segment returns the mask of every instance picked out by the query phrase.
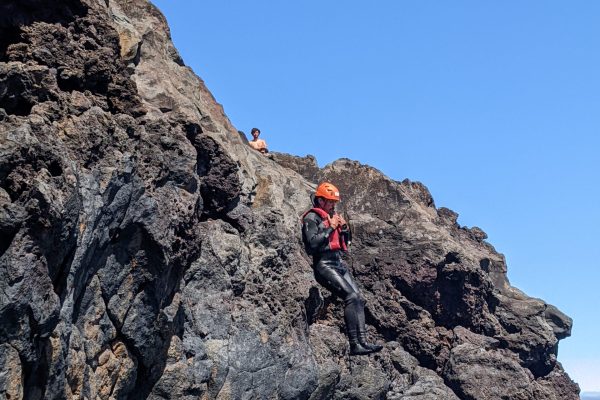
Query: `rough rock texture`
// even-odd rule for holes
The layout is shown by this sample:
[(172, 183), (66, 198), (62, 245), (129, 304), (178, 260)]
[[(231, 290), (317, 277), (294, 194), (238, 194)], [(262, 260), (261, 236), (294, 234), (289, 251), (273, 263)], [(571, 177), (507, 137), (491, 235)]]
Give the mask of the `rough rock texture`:
[[(0, 8), (0, 397), (14, 399), (68, 398), (135, 399), (577, 399), (579, 390), (556, 361), (558, 341), (570, 334), (572, 321), (555, 308), (508, 285), (505, 260), (486, 242), (483, 230), (458, 226), (454, 211), (437, 207), (422, 183), (392, 181), (375, 169), (344, 159), (319, 170), (314, 159), (274, 154), (268, 159), (249, 148), (200, 80), (183, 62), (171, 42), (164, 17), (144, 0), (6, 0)], [(386, 346), (377, 356), (349, 358), (343, 331), (342, 304), (316, 284), (300, 241), (299, 216), (309, 207), (309, 194), (320, 179), (330, 179), (340, 186), (345, 200), (340, 209), (351, 219), (355, 240), (347, 260), (364, 291), (370, 335)]]

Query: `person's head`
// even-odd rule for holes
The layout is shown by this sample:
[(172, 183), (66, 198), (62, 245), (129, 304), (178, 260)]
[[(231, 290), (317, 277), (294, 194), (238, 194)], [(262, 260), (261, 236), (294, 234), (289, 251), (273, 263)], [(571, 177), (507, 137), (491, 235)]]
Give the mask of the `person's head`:
[(318, 186), (316, 191), (314, 195), (315, 197), (315, 205), (328, 213), (332, 213), (335, 207), (335, 205), (340, 199), (339, 190), (332, 184), (328, 182), (323, 182)]
[(260, 131), (258, 128), (253, 128), (252, 127), (251, 134), (255, 140), (258, 139), (259, 136), (261, 132)]

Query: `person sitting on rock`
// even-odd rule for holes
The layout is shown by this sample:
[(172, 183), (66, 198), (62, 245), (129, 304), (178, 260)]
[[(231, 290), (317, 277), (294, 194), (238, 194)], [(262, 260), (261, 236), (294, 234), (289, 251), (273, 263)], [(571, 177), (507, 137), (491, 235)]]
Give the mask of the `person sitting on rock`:
[(344, 315), (347, 335), (350, 343), (350, 355), (364, 355), (380, 351), (383, 346), (366, 343), (366, 334), (364, 308), (365, 303), (353, 278), (341, 258), (341, 252), (346, 251), (350, 238), (350, 234), (346, 222), (342, 216), (335, 213), (335, 205), (340, 199), (339, 191), (332, 183), (324, 182), (319, 185), (314, 195), (313, 207), (303, 215), (302, 237), (307, 253), (313, 257), (313, 268), (315, 277), (318, 283), (343, 300), (345, 304)]
[(254, 149), (264, 154), (268, 152), (267, 145), (265, 141), (261, 139), (259, 139), (260, 131), (258, 128), (252, 128), (251, 133), (253, 137), (253, 140), (249, 141), (249, 145)]

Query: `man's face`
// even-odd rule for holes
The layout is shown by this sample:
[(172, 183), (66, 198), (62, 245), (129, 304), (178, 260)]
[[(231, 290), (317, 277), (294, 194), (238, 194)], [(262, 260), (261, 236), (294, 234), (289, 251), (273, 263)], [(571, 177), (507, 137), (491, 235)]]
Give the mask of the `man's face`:
[(260, 134), (260, 131), (255, 131), (251, 133), (253, 134), (252, 135), (255, 140), (257, 140)]
[(321, 198), (320, 201), (320, 207), (326, 212), (330, 214), (334, 211), (336, 202), (337, 201), (325, 199)]

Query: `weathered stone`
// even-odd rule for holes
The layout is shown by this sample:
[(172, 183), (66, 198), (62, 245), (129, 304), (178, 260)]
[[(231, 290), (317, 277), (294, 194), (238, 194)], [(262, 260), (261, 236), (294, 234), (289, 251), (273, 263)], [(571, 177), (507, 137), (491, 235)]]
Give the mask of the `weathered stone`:
[(460, 398), (467, 399), (495, 399), (499, 398), (522, 399), (534, 399), (530, 387), (534, 377), (529, 371), (520, 366), (516, 357), (511, 357), (493, 350), (487, 350), (471, 343), (458, 344), (452, 351), (444, 372), (444, 379), (454, 391), (458, 393)]
[[(273, 153), (266, 157), (250, 149), (203, 83), (182, 61), (170, 40), (165, 18), (146, 0), (68, 0), (57, 3), (46, 0), (8, 1), (0, 4), (0, 343), (0, 394), (9, 398), (298, 399), (577, 399), (579, 390), (556, 361), (558, 341), (570, 334), (572, 321), (555, 308), (508, 285), (505, 258), (494, 250), (481, 229), (460, 227), (455, 212), (437, 207), (427, 188), (419, 182), (391, 180), (375, 169), (344, 158), (320, 169), (314, 158)], [(345, 259), (364, 293), (369, 337), (385, 346), (378, 355), (349, 358), (343, 323), (343, 303), (316, 284), (299, 236), (300, 216), (310, 207), (310, 194), (320, 180), (332, 180), (342, 191), (340, 210), (349, 220), (355, 239)]]
[(0, 397), (8, 399), (23, 399), (23, 394), (22, 367), (19, 357), (19, 354), (17, 350), (6, 344), (2, 344), (0, 347), (0, 370), (2, 371), (0, 374)]
[(317, 164), (316, 158), (312, 155), (308, 155), (304, 157), (297, 157), (284, 153), (274, 152), (270, 152), (269, 156), (280, 165), (295, 171), (308, 180), (313, 182), (318, 180), (320, 170)]

